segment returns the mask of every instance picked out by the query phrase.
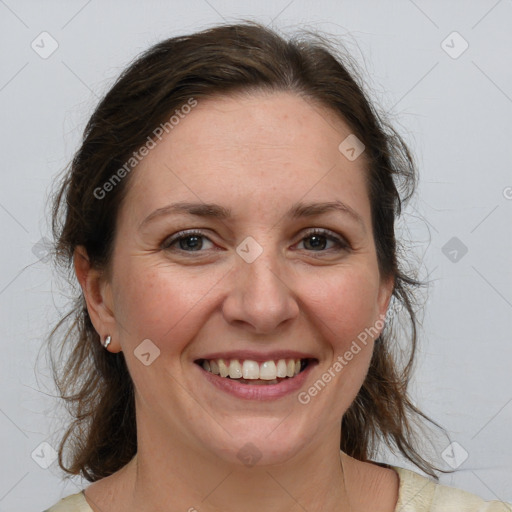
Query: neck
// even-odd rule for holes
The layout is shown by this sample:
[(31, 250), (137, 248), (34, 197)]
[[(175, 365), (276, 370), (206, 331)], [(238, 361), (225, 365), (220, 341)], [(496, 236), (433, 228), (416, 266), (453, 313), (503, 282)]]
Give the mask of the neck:
[(342, 456), (339, 449), (339, 430), (336, 438), (334, 431), (330, 443), (324, 437), (319, 444), (310, 446), (281, 464), (245, 466), (241, 463), (234, 465), (226, 462), (213, 454), (182, 442), (169, 441), (169, 436), (155, 437), (154, 432), (148, 433), (142, 427), (138, 432), (138, 454), (126, 469), (125, 475), (131, 483), (124, 486), (127, 491), (127, 505), (124, 510), (144, 511), (149, 510), (174, 510), (212, 512), (231, 510), (243, 510), (247, 512), (305, 510), (309, 512), (351, 511), (344, 482), (350, 457)]

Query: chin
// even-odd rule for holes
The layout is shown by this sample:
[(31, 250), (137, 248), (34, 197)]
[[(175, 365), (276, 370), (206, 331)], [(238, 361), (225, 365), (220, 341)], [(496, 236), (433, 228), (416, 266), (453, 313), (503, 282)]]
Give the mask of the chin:
[(225, 429), (232, 435), (227, 434), (215, 442), (211, 437), (207, 440), (209, 450), (228, 464), (250, 467), (256, 466), (265, 466), (285, 464), (304, 448), (308, 436), (298, 431), (290, 430), (289, 425), (284, 425), (283, 418), (275, 418), (263, 420), (259, 422), (258, 428), (254, 428), (254, 418), (247, 422), (239, 422), (236, 428), (229, 428)]

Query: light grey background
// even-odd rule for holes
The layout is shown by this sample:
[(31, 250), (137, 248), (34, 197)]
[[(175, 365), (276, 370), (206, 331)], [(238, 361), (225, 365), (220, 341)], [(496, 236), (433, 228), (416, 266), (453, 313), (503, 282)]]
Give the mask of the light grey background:
[[(258, 2), (210, 0), (168, 1), (32, 1), (0, 0), (1, 63), (0, 67), (1, 153), (0, 225), (2, 230), (0, 286), (1, 379), (0, 410), (0, 511), (40, 510), (82, 486), (80, 480), (64, 481), (55, 461), (47, 470), (35, 462), (51, 461), (51, 450), (43, 442), (53, 444), (65, 421), (50, 396), (51, 386), (44, 363), (36, 367), (36, 357), (46, 334), (66, 305), (65, 289), (52, 273), (40, 240), (50, 236), (45, 210), (51, 180), (62, 170), (77, 149), (82, 131), (94, 105), (129, 61), (158, 40), (244, 17), (271, 24), (287, 33), (302, 27), (323, 30), (340, 37), (359, 62), (373, 96), (391, 116), (416, 155), (422, 177), (417, 198), (403, 219), (422, 269), (421, 276), (430, 280), (416, 374), (411, 388), (416, 404), (449, 430), (451, 440), (439, 440), (438, 457), (451, 441), (456, 441), (455, 458), (459, 463), (468, 454), (456, 473), (442, 477), (441, 482), (471, 491), (485, 498), (512, 501), (512, 285), (512, 140), (511, 1), (402, 1), (263, 0)], [(38, 36), (46, 30), (59, 46), (46, 60), (32, 49), (31, 43), (51, 49), (49, 36)], [(404, 467), (414, 467), (383, 452), (383, 458)], [(460, 247), (442, 249), (452, 237), (457, 237)], [(460, 242), (468, 249), (462, 257)], [(468, 49), (458, 56), (467, 41)]]

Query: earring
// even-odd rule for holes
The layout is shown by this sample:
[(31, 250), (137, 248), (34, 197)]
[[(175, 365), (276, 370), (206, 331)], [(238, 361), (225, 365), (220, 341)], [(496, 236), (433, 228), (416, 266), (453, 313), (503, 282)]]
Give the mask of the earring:
[(109, 335), (107, 335), (104, 342), (103, 343), (104, 348), (107, 349), (108, 347), (111, 342), (111, 336)]

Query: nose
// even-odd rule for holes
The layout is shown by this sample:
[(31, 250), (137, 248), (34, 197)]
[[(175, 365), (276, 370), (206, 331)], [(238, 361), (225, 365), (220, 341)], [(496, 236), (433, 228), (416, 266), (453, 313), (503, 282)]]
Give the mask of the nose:
[(290, 280), (286, 278), (283, 264), (276, 261), (276, 257), (265, 250), (255, 261), (249, 263), (238, 257), (235, 263), (236, 267), (231, 275), (230, 288), (223, 304), (223, 313), (225, 318), (230, 324), (240, 326), (254, 333), (268, 334), (274, 332), (281, 326), (295, 318), (299, 315), (299, 306), (295, 297)]

